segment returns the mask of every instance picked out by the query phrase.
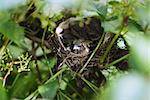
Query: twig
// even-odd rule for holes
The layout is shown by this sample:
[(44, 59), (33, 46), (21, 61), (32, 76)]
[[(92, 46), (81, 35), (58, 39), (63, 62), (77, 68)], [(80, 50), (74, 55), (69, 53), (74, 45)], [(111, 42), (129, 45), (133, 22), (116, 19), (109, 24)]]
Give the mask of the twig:
[[(26, 34), (26, 37), (35, 42), (39, 44), (41, 44), (42, 43), (42, 39), (38, 38), (34, 36), (29, 36), (31, 35)], [(43, 45), (44, 45), (48, 48), (50, 48), (50, 46), (48, 42), (44, 40), (43, 39)]]
[(42, 37), (42, 40), (41, 45), (44, 45), (45, 36), (46, 34), (47, 28), (47, 26), (44, 30)]
[(69, 70), (71, 70), (71, 71), (82, 79), (94, 92), (96, 95), (98, 91), (99, 90), (97, 86), (96, 86), (92, 83), (87, 80), (79, 73), (77, 73), (72, 70), (69, 68)]
[(49, 77), (52, 76), (53, 76), (53, 74), (52, 70), (49, 66), (49, 62), (44, 48), (42, 47), (43, 54), (45, 59), (46, 59), (46, 62), (48, 66), (49, 73)]
[(63, 64), (67, 61), (68, 57), (65, 57), (61, 63), (59, 64), (58, 69), (59, 70)]
[(65, 100), (73, 100), (65, 94), (60, 90), (59, 91), (62, 96), (65, 96), (63, 97), (67, 99)]
[(6, 74), (3, 79), (3, 88), (5, 85), (7, 77), (10, 75), (11, 68), (9, 69), (8, 70)]
[(43, 84), (46, 84), (50, 81), (54, 79), (60, 75), (60, 74), (68, 69), (66, 66), (65, 68), (63, 68), (55, 74), (48, 80)]
[(38, 47), (40, 45), (37, 45), (37, 47), (33, 47), (35, 46), (33, 41), (32, 43), (32, 57), (35, 61), (35, 66), (37, 73), (38, 78), (41, 83), (42, 80), (41, 75), (37, 61), (36, 54), (36, 50)]
[(57, 37), (61, 47), (66, 51), (67, 50), (63, 43), (61, 39), (62, 38), (57, 35)]
[(74, 53), (70, 51), (67, 55), (68, 56), (62, 59), (64, 59), (60, 64), (58, 67), (58, 69), (65, 63), (68, 61), (66, 60), (70, 58), (83, 57), (88, 55), (86, 49), (85, 50), (78, 54)]

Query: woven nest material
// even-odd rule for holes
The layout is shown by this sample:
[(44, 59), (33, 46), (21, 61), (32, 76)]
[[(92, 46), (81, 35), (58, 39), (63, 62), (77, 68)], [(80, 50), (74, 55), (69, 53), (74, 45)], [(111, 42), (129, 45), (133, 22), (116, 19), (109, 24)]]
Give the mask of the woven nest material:
[[(96, 17), (91, 17), (89, 18), (80, 19), (78, 18), (70, 18), (65, 21), (61, 22), (56, 29), (56, 31), (54, 35), (49, 38), (49, 43), (52, 43), (53, 46), (52, 46), (55, 51), (56, 51), (58, 58), (58, 62), (57, 69), (60, 69), (63, 64), (65, 64), (69, 66), (72, 70), (78, 73), (79, 72), (80, 72), (84, 65), (87, 61), (90, 56), (93, 52), (102, 36), (104, 31), (103, 27), (101, 25), (100, 19)], [(101, 57), (104, 53), (107, 47), (110, 43), (114, 36), (114, 34), (110, 33), (106, 33), (100, 47), (99, 47), (94, 56), (90, 60), (83, 70), (81, 74), (88, 80), (91, 81), (95, 81), (96, 85), (99, 86), (105, 79), (101, 72), (101, 69), (103, 69), (103, 63), (101, 66), (99, 63)], [(107, 58), (104, 63), (107, 64), (119, 58), (128, 53), (128, 50), (122, 50), (118, 48), (116, 44), (115, 43), (108, 55)], [(81, 83), (83, 82), (78, 82)]]
[[(74, 18), (70, 18), (67, 20), (59, 24), (57, 28), (56, 29), (55, 39), (53, 40), (57, 40), (55, 45), (59, 45), (54, 49), (57, 49), (57, 53), (62, 60), (62, 63), (67, 63), (72, 69), (76, 71), (80, 69), (84, 64), (87, 59), (92, 52), (93, 50), (96, 46), (103, 33), (103, 29), (101, 26), (101, 24), (100, 19), (99, 19), (95, 17), (90, 17), (92, 18), (85, 18), (81, 20), (82, 19)], [(61, 65), (58, 66), (61, 67)]]

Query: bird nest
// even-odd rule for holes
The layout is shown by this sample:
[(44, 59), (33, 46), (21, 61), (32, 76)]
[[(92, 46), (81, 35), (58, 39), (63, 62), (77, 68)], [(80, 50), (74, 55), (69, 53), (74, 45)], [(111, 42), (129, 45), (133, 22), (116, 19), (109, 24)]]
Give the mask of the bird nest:
[[(58, 59), (57, 69), (60, 69), (63, 64), (65, 64), (71, 68), (74, 71), (83, 75), (86, 79), (90, 81), (94, 80), (97, 86), (101, 84), (105, 79), (100, 70), (104, 68), (104, 64), (100, 64), (99, 62), (101, 57), (104, 53), (107, 47), (110, 43), (112, 40), (114, 36), (114, 34), (110, 33), (106, 33), (104, 36), (104, 30), (102, 26), (101, 27), (101, 22), (99, 18), (95, 17), (91, 17), (89, 18), (82, 18), (84, 19), (76, 18), (70, 18), (60, 23), (56, 29), (55, 34), (54, 34), (49, 38), (49, 42), (56, 53), (57, 53)], [(128, 53), (128, 50), (126, 50), (118, 48), (116, 44), (115, 43), (111, 50), (108, 54), (107, 58), (104, 63), (107, 64), (119, 58)], [(97, 47), (99, 42), (101, 38), (104, 41), (101, 41), (101, 46)], [(95, 52), (95, 48), (97, 48), (96, 50)]]
[[(57, 50), (57, 54), (61, 59), (62, 60), (59, 66), (57, 67), (60, 68), (64, 63), (67, 64), (71, 68), (76, 71), (81, 69), (81, 68), (84, 64), (89, 56), (92, 52), (93, 50), (96, 46), (103, 33), (103, 28), (101, 27), (101, 23), (99, 19), (95, 17), (90, 17), (92, 18), (86, 18), (82, 19), (78, 18), (70, 18), (63, 22), (59, 24), (57, 28), (56, 29), (55, 35), (53, 36), (55, 43), (55, 49)], [(57, 48), (56, 46), (57, 44)]]

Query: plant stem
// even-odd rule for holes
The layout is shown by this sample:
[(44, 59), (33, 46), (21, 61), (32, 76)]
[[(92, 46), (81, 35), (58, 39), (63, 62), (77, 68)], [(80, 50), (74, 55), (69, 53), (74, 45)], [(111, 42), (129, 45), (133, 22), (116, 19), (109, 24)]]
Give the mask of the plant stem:
[(122, 25), (122, 27), (119, 33), (116, 34), (108, 47), (107, 47), (105, 52), (104, 53), (104, 54), (100, 60), (100, 64), (103, 64), (108, 54), (112, 47), (114, 43), (115, 42), (122, 31), (124, 27)]
[(7, 38), (4, 43), (0, 49), (0, 63), (2, 59), (2, 57), (6, 48), (9, 43), (9, 39)]
[(82, 68), (79, 72), (80, 73), (84, 72), (83, 71), (86, 67), (90, 61), (93, 57), (100, 46), (105, 35), (104, 32), (96, 47), (92, 53), (89, 58), (86, 62)]
[(29, 96), (24, 99), (25, 100), (33, 100), (33, 98), (37, 97), (39, 93), (38, 94), (38, 90), (35, 91), (29, 95)]
[[(68, 68), (66, 67), (64, 68), (63, 68), (49, 79), (50, 80), (48, 80), (43, 84), (46, 84), (50, 81), (54, 79)], [(39, 93), (37, 88), (33, 93), (28, 96), (25, 100), (30, 100), (28, 98), (34, 98), (35, 95), (36, 97), (40, 94)], [(31, 99), (31, 100), (32, 100), (33, 99)]]
[(78, 93), (78, 91), (68, 82), (64, 79), (63, 81), (65, 81), (67, 83), (68, 87), (72, 89), (79, 97), (83, 99), (80, 93)]
[(11, 86), (11, 89), (13, 87), (20, 76), (20, 73), (18, 73), (15, 78)]
[(91, 88), (94, 92), (95, 93), (97, 94), (98, 90), (98, 88), (93, 84), (80, 75), (77, 75), (81, 77), (80, 78)]
[(10, 74), (11, 70), (9, 68), (6, 74), (3, 79), (3, 87), (5, 87), (6, 80), (7, 78)]
[(50, 67), (48, 59), (46, 55), (45, 49), (44, 49), (42, 45), (42, 48), (43, 54), (46, 60), (46, 63), (48, 67), (48, 69), (50, 73), (49, 73), (52, 77), (53, 75), (53, 73), (51, 68)]
[(64, 68), (63, 68), (55, 74), (47, 81), (46, 80), (45, 84), (54, 79), (68, 68), (66, 67)]
[(44, 41), (47, 29), (48, 28), (45, 28), (43, 33), (41, 45), (43, 46), (44, 45)]
[(60, 94), (66, 98), (66, 100), (71, 100), (71, 98), (69, 97), (61, 91), (59, 89)]
[(130, 54), (128, 54), (112, 62), (104, 67), (105, 68), (106, 68), (115, 64), (129, 57)]

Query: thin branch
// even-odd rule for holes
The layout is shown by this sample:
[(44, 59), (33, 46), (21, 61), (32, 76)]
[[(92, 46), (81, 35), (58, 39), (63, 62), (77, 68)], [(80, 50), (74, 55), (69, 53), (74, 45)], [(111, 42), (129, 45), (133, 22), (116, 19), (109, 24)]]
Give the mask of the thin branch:
[(12, 68), (8, 69), (7, 73), (6, 74), (3, 79), (3, 88), (5, 86), (6, 80), (9, 75), (10, 75), (11, 69)]
[(37, 47), (33, 47), (35, 46), (33, 41), (32, 46), (32, 57), (35, 61), (35, 67), (37, 72), (37, 76), (40, 82), (42, 81), (42, 79), (41, 75), (37, 61), (36, 55), (36, 51), (38, 47), (40, 45), (37, 45)]
[[(41, 44), (42, 43), (42, 39), (39, 38), (35, 36), (31, 36), (27, 34), (26, 33), (26, 37), (35, 42), (39, 44)], [(48, 48), (50, 48), (50, 46), (48, 42), (44, 40), (43, 41), (43, 45), (44, 45)]]
[(105, 35), (106, 34), (103, 34), (96, 47), (92, 53), (89, 58), (86, 62), (82, 68), (79, 72), (80, 73), (84, 72), (83, 71), (89, 63), (90, 61), (93, 57), (100, 46)]
[(6, 48), (9, 43), (9, 39), (7, 38), (4, 43), (0, 49), (0, 62), (2, 59), (2, 57)]
[(123, 25), (122, 27), (119, 32), (119, 33), (116, 34), (108, 47), (107, 47), (105, 52), (104, 53), (104, 54), (100, 60), (100, 64), (104, 64), (103, 63), (105, 60), (107, 56), (113, 45), (122, 31), (124, 27)]
[(112, 62), (104, 67), (105, 68), (106, 68), (113, 65), (118, 63), (123, 60), (129, 57), (130, 54), (128, 54)]

